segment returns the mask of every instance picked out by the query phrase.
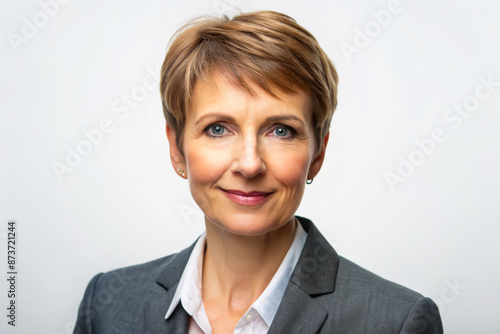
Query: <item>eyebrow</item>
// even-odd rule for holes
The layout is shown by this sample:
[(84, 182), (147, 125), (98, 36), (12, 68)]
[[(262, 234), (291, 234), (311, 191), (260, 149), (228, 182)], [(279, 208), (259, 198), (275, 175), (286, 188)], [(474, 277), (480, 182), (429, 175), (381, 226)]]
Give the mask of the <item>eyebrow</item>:
[(301, 119), (293, 115), (281, 115), (277, 116), (274, 116), (267, 118), (267, 121), (270, 122), (278, 122), (282, 121), (295, 120), (303, 123), (305, 122)]
[(232, 116), (224, 115), (226, 114), (214, 113), (209, 113), (204, 115), (195, 121), (195, 126), (202, 122), (203, 122), (204, 119), (209, 118), (216, 118), (223, 121), (235, 122), (235, 120)]
[[(231, 116), (223, 114), (217, 113), (209, 113), (204, 115), (197, 120), (195, 122), (195, 126), (204, 121), (204, 119), (209, 118), (216, 118), (219, 120), (224, 121), (235, 122), (235, 118)], [(304, 121), (298, 117), (293, 115), (277, 115), (275, 116), (271, 116), (267, 118), (266, 117), (266, 122), (279, 122), (293, 120), (298, 121), (302, 123), (304, 123)]]

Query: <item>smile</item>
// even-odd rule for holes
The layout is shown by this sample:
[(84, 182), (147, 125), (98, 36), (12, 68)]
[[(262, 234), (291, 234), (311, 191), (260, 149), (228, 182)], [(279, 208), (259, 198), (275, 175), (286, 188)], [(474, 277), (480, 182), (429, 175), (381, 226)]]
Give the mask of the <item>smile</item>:
[(245, 206), (254, 206), (259, 205), (265, 202), (269, 197), (273, 193), (254, 191), (249, 193), (241, 192), (243, 191), (231, 190), (221, 189), (234, 203)]

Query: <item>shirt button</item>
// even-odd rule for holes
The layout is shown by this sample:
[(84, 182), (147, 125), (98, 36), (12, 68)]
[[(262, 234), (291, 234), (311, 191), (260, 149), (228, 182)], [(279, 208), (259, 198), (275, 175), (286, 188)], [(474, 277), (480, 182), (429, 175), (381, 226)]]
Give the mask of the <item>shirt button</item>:
[(250, 313), (245, 316), (245, 320), (248, 322), (252, 321), (253, 317), (254, 316)]

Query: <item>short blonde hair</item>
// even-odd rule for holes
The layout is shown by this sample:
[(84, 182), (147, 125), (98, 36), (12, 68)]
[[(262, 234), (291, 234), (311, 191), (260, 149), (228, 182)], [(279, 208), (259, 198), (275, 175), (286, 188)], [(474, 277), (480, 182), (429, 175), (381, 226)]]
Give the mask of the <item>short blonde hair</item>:
[(176, 132), (177, 146), (182, 153), (182, 141), (187, 111), (194, 87), (198, 79), (210, 80), (212, 73), (218, 71), (237, 86), (253, 94), (247, 80), (251, 80), (274, 97), (277, 89), (289, 94), (301, 90), (307, 93), (311, 101), (313, 125), (317, 149), (321, 147), (321, 141), (328, 132), (333, 114), (337, 104), (337, 93), (338, 75), (331, 61), (319, 45), (314, 36), (287, 15), (271, 11), (262, 11), (242, 14), (231, 18), (199, 18), (190, 22), (177, 31), (172, 38), (161, 71), (160, 89), (164, 113), (167, 123)]

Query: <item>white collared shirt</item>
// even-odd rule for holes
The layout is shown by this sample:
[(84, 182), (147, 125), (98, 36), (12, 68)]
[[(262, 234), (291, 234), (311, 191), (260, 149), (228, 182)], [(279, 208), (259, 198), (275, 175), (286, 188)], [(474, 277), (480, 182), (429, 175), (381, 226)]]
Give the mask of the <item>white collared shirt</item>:
[[(296, 231), (293, 242), (278, 269), (269, 284), (263, 292), (239, 321), (234, 330), (234, 334), (262, 334), (267, 333), (275, 316), (287, 285), (293, 271), (297, 263), (307, 238), (307, 234), (298, 221), (296, 224)], [(191, 317), (188, 332), (188, 334), (211, 334), (212, 330), (203, 305), (202, 294), (202, 274), (203, 256), (206, 240), (206, 233), (204, 232), (200, 237), (194, 247), (180, 280), (172, 301), (164, 319), (169, 318), (180, 301), (185, 310)]]

